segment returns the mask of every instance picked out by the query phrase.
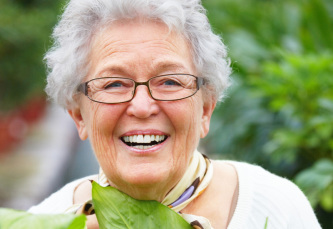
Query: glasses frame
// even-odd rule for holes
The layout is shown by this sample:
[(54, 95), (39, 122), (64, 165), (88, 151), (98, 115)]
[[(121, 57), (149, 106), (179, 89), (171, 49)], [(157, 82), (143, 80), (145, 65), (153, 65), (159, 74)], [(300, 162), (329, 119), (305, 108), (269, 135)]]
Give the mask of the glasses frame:
[[(81, 83), (77, 89), (77, 91), (82, 93), (90, 99), (91, 101), (104, 104), (119, 104), (129, 102), (134, 98), (136, 91), (137, 87), (141, 85), (143, 85), (147, 86), (149, 93), (151, 97), (152, 98), (157, 101), (175, 101), (185, 99), (190, 97), (196, 94), (200, 88), (201, 86), (205, 84), (205, 80), (202, 78), (189, 74), (180, 73), (178, 74), (167, 74), (155, 76), (144, 82), (137, 82), (134, 80), (129, 78), (123, 77), (103, 77), (95, 78), (85, 82)], [(99, 79), (104, 79), (107, 78), (111, 78), (126, 79), (130, 80), (134, 82), (134, 88), (131, 99), (121, 102), (113, 103), (97, 101), (88, 96), (88, 91), (89, 85), (88, 87), (89, 82)], [(165, 99), (156, 99), (152, 94), (151, 90), (149, 86), (149, 82), (153, 79), (160, 77), (167, 76), (172, 76), (175, 75), (185, 75), (193, 77), (196, 79), (197, 86), (196, 91), (192, 94), (188, 96), (182, 98), (176, 99), (167, 100)]]

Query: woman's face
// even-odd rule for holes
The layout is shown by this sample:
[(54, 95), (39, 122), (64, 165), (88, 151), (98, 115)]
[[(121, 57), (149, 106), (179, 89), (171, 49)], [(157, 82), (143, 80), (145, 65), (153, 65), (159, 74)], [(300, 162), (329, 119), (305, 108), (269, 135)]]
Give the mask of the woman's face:
[[(76, 108), (68, 110), (75, 122), (82, 140), (89, 138), (99, 163), (112, 185), (135, 198), (161, 200), (180, 179), (184, 173), (191, 157), (198, 144), (200, 137), (204, 137), (208, 133), (210, 118), (215, 105), (214, 101), (209, 99), (203, 100), (202, 90), (200, 90), (192, 97), (177, 101), (156, 101), (152, 99), (146, 86), (142, 85), (137, 87), (135, 96), (132, 101), (120, 104), (102, 104), (94, 102), (82, 95)], [(150, 21), (141, 22), (137, 21), (115, 22), (94, 36), (90, 57), (90, 70), (86, 80), (101, 77), (123, 77), (130, 78), (138, 82), (146, 81), (152, 77), (159, 75), (173, 73), (183, 73), (196, 74), (188, 44), (182, 36), (169, 30), (164, 24)], [(129, 146), (125, 143), (124, 138), (139, 138), (151, 135), (160, 138), (160, 143), (150, 148), (144, 149)]]

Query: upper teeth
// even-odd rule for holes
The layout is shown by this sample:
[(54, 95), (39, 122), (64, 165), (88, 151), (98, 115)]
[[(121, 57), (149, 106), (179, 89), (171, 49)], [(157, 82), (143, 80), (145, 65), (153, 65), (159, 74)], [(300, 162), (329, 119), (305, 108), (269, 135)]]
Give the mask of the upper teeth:
[(164, 135), (132, 135), (130, 136), (125, 136), (122, 138), (125, 142), (136, 143), (150, 143), (154, 141), (159, 142), (164, 140), (166, 136)]

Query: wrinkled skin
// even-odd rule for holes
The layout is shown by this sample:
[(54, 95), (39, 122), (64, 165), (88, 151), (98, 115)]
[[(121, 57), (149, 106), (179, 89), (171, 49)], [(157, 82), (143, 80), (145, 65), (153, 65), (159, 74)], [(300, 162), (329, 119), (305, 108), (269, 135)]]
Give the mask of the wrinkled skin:
[[(99, 163), (110, 181), (111, 185), (137, 199), (152, 199), (161, 201), (173, 186), (180, 180), (186, 169), (193, 152), (198, 144), (200, 137), (204, 137), (208, 132), (211, 115), (216, 103), (211, 99), (204, 99), (201, 89), (192, 97), (177, 101), (157, 101), (151, 98), (147, 86), (139, 86), (132, 101), (126, 103), (109, 105), (92, 102), (82, 94), (77, 107), (69, 111), (77, 126), (81, 139), (85, 140), (89, 137)], [(158, 22), (133, 20), (135, 21), (117, 21), (94, 36), (90, 58), (91, 67), (86, 80), (107, 76), (132, 78), (137, 81), (145, 81), (154, 76), (171, 73), (187, 73), (197, 75), (194, 67), (190, 50), (186, 41), (182, 36), (174, 32), (170, 32), (164, 24)], [(140, 150), (129, 147), (121, 141), (121, 136), (129, 134), (138, 134), (140, 133), (148, 134), (161, 133), (169, 137), (166, 141), (149, 150)]]

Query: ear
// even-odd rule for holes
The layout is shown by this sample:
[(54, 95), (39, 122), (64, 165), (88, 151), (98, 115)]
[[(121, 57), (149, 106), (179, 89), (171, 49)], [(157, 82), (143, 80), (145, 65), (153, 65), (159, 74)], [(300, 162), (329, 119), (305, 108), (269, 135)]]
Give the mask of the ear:
[(86, 128), (86, 124), (85, 124), (82, 116), (81, 109), (77, 106), (74, 107), (76, 108), (68, 109), (68, 112), (74, 121), (77, 129), (78, 131), (79, 136), (81, 140), (86, 140), (88, 137), (87, 129)]
[(205, 99), (203, 106), (203, 112), (201, 120), (201, 128), (200, 137), (203, 138), (208, 134), (209, 130), (210, 122), (212, 114), (216, 106), (216, 102), (215, 99), (211, 98), (212, 99)]

